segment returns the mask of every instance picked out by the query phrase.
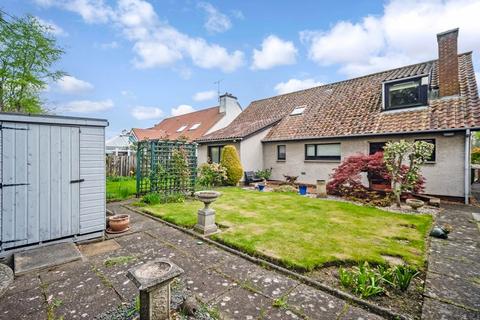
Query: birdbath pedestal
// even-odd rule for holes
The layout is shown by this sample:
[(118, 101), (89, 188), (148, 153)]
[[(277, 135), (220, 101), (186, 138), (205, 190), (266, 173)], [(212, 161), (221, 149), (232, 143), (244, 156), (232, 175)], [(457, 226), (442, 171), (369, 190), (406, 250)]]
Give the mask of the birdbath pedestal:
[(128, 270), (127, 276), (138, 288), (140, 292), (140, 320), (161, 320), (170, 319), (170, 285), (173, 280), (184, 272), (181, 268), (171, 262), (167, 259), (157, 259), (135, 267)]
[(208, 206), (217, 199), (222, 193), (215, 191), (199, 191), (194, 193), (196, 199), (204, 203), (205, 207), (198, 210), (197, 215), (197, 223), (194, 228), (197, 231), (205, 235), (210, 235), (217, 232), (218, 229), (215, 223), (215, 211)]

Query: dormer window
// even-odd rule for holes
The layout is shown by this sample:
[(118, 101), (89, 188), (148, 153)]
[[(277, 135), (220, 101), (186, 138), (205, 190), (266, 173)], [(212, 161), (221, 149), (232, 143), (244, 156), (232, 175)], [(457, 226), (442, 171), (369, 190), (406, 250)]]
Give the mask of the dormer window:
[(428, 89), (428, 77), (419, 77), (417, 78), (411, 78), (384, 83), (384, 109), (386, 110), (406, 108), (427, 105)]
[(187, 125), (183, 125), (185, 126), (181, 126), (181, 127), (177, 129), (177, 132), (181, 132), (186, 129)]
[(193, 130), (197, 129), (200, 125), (200, 123), (196, 123), (192, 125), (189, 129), (189, 130)]
[(295, 107), (293, 111), (292, 111), (290, 115), (299, 115), (303, 114), (304, 110), (305, 110), (306, 106), (297, 106), (299, 107)]

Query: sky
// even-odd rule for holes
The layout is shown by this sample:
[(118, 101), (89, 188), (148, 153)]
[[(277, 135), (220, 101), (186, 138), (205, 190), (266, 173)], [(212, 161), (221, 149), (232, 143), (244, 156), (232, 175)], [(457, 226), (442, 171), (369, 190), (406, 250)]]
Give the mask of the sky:
[(459, 27), (459, 52), (473, 51), (477, 82), (480, 77), (480, 37), (479, 0), (424, 1), (404, 0), (381, 1), (367, 0), (341, 1), (273, 1), (113, 0), (1, 0), (0, 9), (13, 16), (33, 15), (48, 27), (66, 53), (55, 67), (69, 74), (48, 87), (42, 94), (45, 105), (55, 114), (109, 119), (107, 138), (133, 127), (148, 128), (163, 118), (217, 105), (218, 91), (233, 93), (245, 109), (251, 101), (401, 66), (437, 58), (436, 33)]

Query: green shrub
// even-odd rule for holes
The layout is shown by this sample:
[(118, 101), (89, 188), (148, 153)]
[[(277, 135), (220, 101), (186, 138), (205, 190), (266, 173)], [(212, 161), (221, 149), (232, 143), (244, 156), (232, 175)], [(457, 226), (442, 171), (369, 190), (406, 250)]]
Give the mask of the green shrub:
[(243, 173), (243, 169), (236, 149), (233, 145), (227, 145), (222, 149), (221, 160), (221, 165), (226, 168), (226, 173), (227, 177), (226, 182), (227, 185), (236, 186), (239, 182), (242, 177)]
[(160, 194), (156, 193), (149, 193), (145, 195), (144, 194), (142, 201), (147, 204), (152, 205), (158, 204), (161, 202), (161, 198)]
[(215, 163), (203, 163), (199, 168), (198, 184), (204, 187), (213, 187), (222, 185), (223, 181), (227, 180), (226, 170), (221, 164)]
[(259, 170), (255, 172), (255, 175), (260, 178), (266, 180), (270, 179), (272, 172), (272, 168), (269, 169)]
[(413, 278), (418, 275), (418, 271), (415, 269), (409, 266), (405, 265), (398, 265), (400, 266), (396, 266), (393, 272), (394, 280), (395, 287), (401, 290), (402, 291), (406, 291), (408, 288)]
[(282, 185), (273, 189), (274, 192), (294, 192), (294, 193), (298, 192), (298, 189), (295, 187), (291, 185)]

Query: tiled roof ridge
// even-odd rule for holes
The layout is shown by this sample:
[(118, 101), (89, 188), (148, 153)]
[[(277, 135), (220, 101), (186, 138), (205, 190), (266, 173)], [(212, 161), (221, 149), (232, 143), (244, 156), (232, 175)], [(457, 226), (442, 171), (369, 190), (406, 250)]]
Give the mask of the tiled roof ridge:
[(219, 108), (218, 104), (217, 106), (210, 107), (186, 113), (180, 115), (167, 117), (163, 118), (160, 122), (155, 125), (157, 125), (166, 120), (174, 118), (181, 117), (186, 115), (190, 115), (196, 113), (198, 113), (208, 111), (212, 109)]
[[(429, 63), (434, 63), (438, 61), (438, 59), (433, 59), (431, 60), (425, 61), (399, 67), (376, 72), (356, 77), (338, 81), (324, 84), (317, 86), (296, 91), (286, 93), (272, 96), (264, 98), (251, 101), (250, 105), (251, 104), (262, 101), (284, 96), (301, 93), (302, 92), (320, 88), (323, 87), (327, 88), (330, 86), (336, 85), (351, 81), (355, 81), (360, 79), (369, 77), (385, 73), (393, 72), (399, 70), (416, 66)], [(458, 57), (461, 57), (465, 55), (471, 55), (474, 51), (467, 51), (459, 54), (458, 53)]]

